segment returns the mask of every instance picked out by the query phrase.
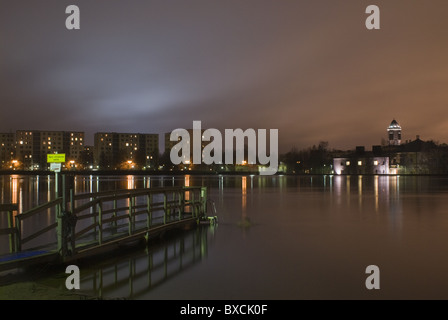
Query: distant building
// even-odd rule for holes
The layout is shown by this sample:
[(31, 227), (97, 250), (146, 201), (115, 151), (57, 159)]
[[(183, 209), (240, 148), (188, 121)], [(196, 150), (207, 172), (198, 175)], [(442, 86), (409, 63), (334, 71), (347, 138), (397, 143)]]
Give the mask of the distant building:
[(47, 154), (60, 153), (66, 154), (66, 160), (79, 161), (80, 154), (84, 147), (84, 132), (56, 131), (22, 130), (17, 130), (15, 138), (15, 149), (16, 153), (15, 158), (20, 162), (24, 169), (47, 169)]
[(333, 169), (336, 174), (389, 174), (389, 157), (379, 154), (379, 150), (377, 146), (374, 146), (371, 152), (366, 152), (364, 147), (357, 147), (356, 151), (349, 153), (344, 157), (338, 157), (333, 159)]
[[(165, 154), (170, 154), (171, 150), (181, 139), (181, 137), (178, 137), (177, 141), (172, 141), (170, 140), (171, 132), (167, 132), (169, 133), (165, 133)], [(193, 161), (193, 146), (194, 142), (193, 135), (194, 130), (192, 129), (186, 129), (190, 137), (190, 157), (189, 159), (185, 159), (185, 161), (189, 161), (191, 164)], [(202, 155), (202, 151), (207, 144), (210, 142), (206, 141), (202, 141), (202, 136), (205, 130), (206, 129), (201, 129), (201, 153)]]
[(103, 168), (131, 168), (152, 166), (154, 161), (158, 158), (159, 146), (159, 134), (128, 133), (106, 132), (99, 132), (94, 135), (94, 164)]
[(0, 168), (4, 168), (5, 169), (9, 168), (13, 165), (12, 160), (14, 160), (15, 144), (15, 134), (13, 133), (0, 133)]
[(22, 167), (28, 169), (33, 169), (33, 166), (39, 167), (40, 149), (39, 141), (35, 141), (35, 135), (37, 139), (41, 138), (38, 131), (21, 130), (17, 130), (15, 140), (15, 160), (19, 161)]
[(95, 165), (102, 167), (102, 169), (111, 168), (114, 163), (114, 159), (118, 158), (118, 153), (119, 147), (118, 143), (119, 139), (117, 134), (112, 132), (99, 132), (94, 134), (94, 161)]
[(437, 146), (433, 141), (424, 141), (417, 135), (415, 140), (403, 144), (394, 148), (389, 148), (387, 154), (390, 159), (390, 170), (391, 174), (418, 174), (441, 173), (446, 173), (448, 163), (446, 147)]
[(77, 162), (81, 160), (82, 153), (85, 149), (85, 136), (84, 132), (70, 132), (70, 142), (68, 156), (69, 154), (69, 160), (73, 160)]
[(394, 118), (387, 129), (389, 145), (393, 146), (397, 146), (401, 144), (401, 127), (395, 119)]

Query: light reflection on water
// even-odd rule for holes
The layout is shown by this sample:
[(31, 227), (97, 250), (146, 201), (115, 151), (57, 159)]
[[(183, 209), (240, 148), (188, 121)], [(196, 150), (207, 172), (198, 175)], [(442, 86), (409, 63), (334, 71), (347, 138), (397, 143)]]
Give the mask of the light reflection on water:
[[(448, 235), (448, 178), (423, 176), (252, 176), (76, 176), (75, 189), (77, 193), (164, 186), (208, 186), (210, 199), (215, 202), (220, 223), (213, 229), (200, 229), (198, 253), (206, 247), (207, 254), (194, 254), (194, 263), (182, 269), (182, 258), (192, 260), (191, 256), (182, 256), (181, 242), (198, 236), (194, 231), (180, 236), (161, 249), (168, 252), (168, 260), (157, 260), (158, 269), (151, 269), (148, 261), (160, 255), (147, 252), (116, 259), (108, 264), (94, 265), (83, 271), (83, 288), (103, 297), (124, 297), (136, 299), (278, 299), (413, 298), (448, 299), (448, 277), (444, 274), (448, 267), (447, 243)], [(54, 182), (52, 176), (0, 176), (0, 198), (3, 203), (14, 202), (18, 204), (21, 212), (54, 198)], [(369, 291), (364, 286), (366, 265), (377, 264), (381, 271), (381, 290)], [(2, 236), (0, 240), (0, 253), (8, 249), (7, 238)], [(55, 215), (49, 211), (44, 220), (37, 223), (50, 224)], [(5, 227), (7, 216), (1, 215), (0, 224)]]

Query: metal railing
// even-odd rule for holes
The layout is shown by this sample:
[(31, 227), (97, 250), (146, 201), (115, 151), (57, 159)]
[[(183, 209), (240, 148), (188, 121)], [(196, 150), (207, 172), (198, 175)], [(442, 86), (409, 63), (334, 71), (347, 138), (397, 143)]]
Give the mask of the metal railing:
[[(187, 220), (197, 220), (207, 212), (207, 187), (160, 187), (143, 189), (127, 189), (74, 195), (73, 188), (62, 196), (24, 212), (13, 215), (13, 211), (17, 211), (17, 205), (11, 204), (0, 205), (0, 211), (8, 214), (8, 227), (0, 229), (0, 235), (9, 235), (9, 253), (18, 253), (24, 249), (31, 250), (38, 248), (45, 248), (49, 250), (56, 250), (63, 257), (76, 255), (80, 251), (90, 247), (98, 247), (113, 242), (145, 236), (147, 237), (152, 230), (158, 230), (178, 224)], [(25, 234), (24, 229), (32, 231)], [(40, 238), (46, 238), (45, 240), (35, 241)], [(55, 238), (48, 234), (55, 233)], [(45, 225), (40, 221), (48, 221)]]

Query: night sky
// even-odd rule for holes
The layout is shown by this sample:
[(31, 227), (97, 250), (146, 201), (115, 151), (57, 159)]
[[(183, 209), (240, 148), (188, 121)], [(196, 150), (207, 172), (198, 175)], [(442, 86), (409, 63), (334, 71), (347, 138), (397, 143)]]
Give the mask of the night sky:
[[(345, 149), (364, 144), (368, 148), (386, 138), (386, 129), (393, 117), (402, 125), (404, 141), (420, 135), (422, 139), (448, 143), (448, 5), (447, 0), (387, 0), (340, 0), (274, 0), (118, 0), (40, 0), (0, 1), (0, 133), (21, 129), (86, 131), (87, 143), (93, 143), (93, 133), (101, 131), (152, 133), (165, 133), (177, 128), (192, 128), (192, 120), (201, 120), (203, 128), (248, 128), (279, 129), (280, 153), (293, 147), (304, 148), (323, 141), (329, 141), (329, 147)], [(381, 11), (381, 30), (367, 30), (365, 8), (371, 4), (378, 5)], [(78, 5), (81, 13), (81, 30), (67, 30), (65, 8), (72, 4)]]

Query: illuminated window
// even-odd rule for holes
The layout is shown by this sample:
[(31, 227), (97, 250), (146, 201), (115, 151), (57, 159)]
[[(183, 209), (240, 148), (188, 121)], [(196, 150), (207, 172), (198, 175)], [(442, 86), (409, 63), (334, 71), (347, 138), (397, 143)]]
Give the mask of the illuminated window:
[(374, 160), (374, 165), (377, 166), (378, 165), (378, 161), (376, 160)]
[(358, 161), (358, 166), (361, 166), (362, 165), (362, 161)]

